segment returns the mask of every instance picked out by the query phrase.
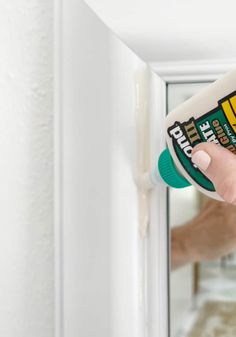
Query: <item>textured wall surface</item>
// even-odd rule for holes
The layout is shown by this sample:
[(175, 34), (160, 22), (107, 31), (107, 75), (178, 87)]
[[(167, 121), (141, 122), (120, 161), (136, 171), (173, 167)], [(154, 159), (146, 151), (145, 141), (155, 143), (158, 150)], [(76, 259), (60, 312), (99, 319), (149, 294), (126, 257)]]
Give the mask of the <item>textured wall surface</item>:
[(0, 0), (0, 153), (1, 157), (0, 164), (0, 336), (9, 337), (53, 337), (53, 322), (53, 249), (52, 156), (52, 10), (53, 0)]

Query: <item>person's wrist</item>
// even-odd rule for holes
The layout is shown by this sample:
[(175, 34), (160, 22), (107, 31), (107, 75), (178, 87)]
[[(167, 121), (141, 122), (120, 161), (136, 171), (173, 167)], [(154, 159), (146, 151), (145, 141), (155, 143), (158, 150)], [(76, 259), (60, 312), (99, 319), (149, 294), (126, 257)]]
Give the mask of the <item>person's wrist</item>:
[(198, 261), (199, 259), (199, 255), (194, 244), (191, 228), (190, 228), (192, 224), (190, 225), (186, 225), (174, 228), (171, 233), (171, 242), (172, 252), (171, 250), (172, 265), (173, 269), (179, 267), (188, 263), (193, 263)]
[(192, 220), (190, 224), (186, 224), (184, 227), (183, 234), (183, 239), (185, 248), (187, 253), (189, 257), (189, 261), (193, 263), (202, 261), (203, 259), (203, 251), (202, 242), (199, 236), (200, 235), (202, 235), (202, 228), (204, 227), (205, 221), (205, 217), (204, 219), (198, 216), (196, 218)]

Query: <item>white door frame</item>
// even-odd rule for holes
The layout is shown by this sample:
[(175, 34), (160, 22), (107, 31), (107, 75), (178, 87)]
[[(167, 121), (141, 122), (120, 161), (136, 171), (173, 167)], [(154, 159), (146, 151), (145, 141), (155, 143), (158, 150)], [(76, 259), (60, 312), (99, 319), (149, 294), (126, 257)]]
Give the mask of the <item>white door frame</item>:
[(209, 60), (204, 60), (187, 61), (171, 62), (163, 62), (157, 63), (153, 62), (150, 65), (154, 72), (160, 76), (166, 84), (173, 83), (184, 83), (188, 82), (192, 83), (197, 82), (206, 82), (215, 81), (220, 76), (236, 67), (236, 59), (220, 60)]
[[(209, 82), (217, 80), (219, 77), (227, 72), (236, 68), (236, 64), (235, 60), (227, 60), (223, 61), (211, 60), (213, 61), (205, 60), (206, 61), (182, 62), (151, 63), (150, 66), (153, 71), (162, 78), (162, 90), (156, 93), (157, 104), (156, 111), (161, 111), (166, 110), (167, 102), (167, 91), (168, 84), (177, 83), (186, 83)], [(169, 320), (169, 305), (171, 305), (169, 295), (169, 280), (166, 278), (166, 285), (163, 283), (159, 289), (163, 291), (164, 299), (160, 294), (159, 299), (159, 304), (165, 309), (166, 315), (162, 318), (166, 317), (168, 321), (162, 324), (159, 336), (164, 337), (170, 337), (170, 330), (171, 328)], [(156, 269), (156, 273), (165, 273), (165, 266), (160, 267), (161, 261), (169, 265), (165, 249), (159, 249), (159, 268)], [(167, 236), (165, 239), (165, 233), (163, 230), (166, 217), (162, 216), (161, 224), (162, 224), (160, 231), (162, 231), (161, 236), (164, 240), (165, 244), (169, 245)], [(152, 263), (152, 268), (155, 268), (155, 262), (153, 261), (155, 254), (149, 258)], [(163, 214), (161, 210), (162, 206), (158, 209), (159, 214)], [(154, 246), (161, 244), (158, 240), (154, 244)], [(154, 119), (151, 115), (150, 121), (153, 123)], [(163, 277), (161, 282), (165, 282), (165, 278)], [(163, 208), (168, 209), (166, 204)], [(155, 219), (154, 222), (159, 223)], [(158, 313), (153, 310), (156, 315)], [(152, 209), (153, 211), (155, 206), (154, 205)], [(155, 335), (150, 334), (151, 337)], [(165, 332), (168, 331), (168, 334)]]

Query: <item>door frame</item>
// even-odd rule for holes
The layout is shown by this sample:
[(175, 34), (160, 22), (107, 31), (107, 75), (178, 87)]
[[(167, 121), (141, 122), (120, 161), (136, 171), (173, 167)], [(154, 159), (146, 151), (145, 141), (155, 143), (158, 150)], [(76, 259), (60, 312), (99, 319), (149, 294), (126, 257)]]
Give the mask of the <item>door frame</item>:
[[(207, 60), (179, 62), (166, 62), (156, 63), (154, 62), (150, 64), (150, 68), (161, 78), (165, 90), (156, 91), (156, 98), (158, 102), (157, 109), (159, 111), (166, 110), (167, 104), (168, 84), (177, 84), (205, 82), (211, 82), (216, 80), (227, 72), (236, 68), (236, 62), (234, 58), (233, 60)], [(164, 305), (165, 310), (168, 323), (164, 322), (162, 323), (159, 336), (164, 337), (170, 337), (170, 284), (169, 280), (170, 266), (169, 259), (170, 261), (170, 250), (169, 233), (165, 240), (165, 242), (169, 251), (168, 257), (164, 249), (159, 251), (160, 256), (159, 257), (160, 261), (165, 261), (166, 265), (168, 265), (168, 275), (166, 280), (167, 290), (163, 283), (162, 288), (163, 294), (167, 294), (166, 299), (163, 301), (160, 295), (160, 305)], [(165, 268), (163, 267), (156, 270), (157, 274), (159, 272), (165, 273)], [(165, 237), (165, 233), (162, 231), (162, 237)], [(155, 264), (152, 262), (152, 268), (155, 268)], [(168, 204), (164, 207), (168, 210)], [(161, 243), (159, 242), (155, 242), (156, 245)], [(168, 325), (167, 331), (164, 329)], [(164, 216), (161, 221), (164, 222)], [(159, 209), (160, 215), (162, 211)], [(165, 224), (168, 228), (168, 223)], [(161, 280), (164, 281), (164, 276)]]
[(150, 66), (157, 75), (160, 76), (167, 85), (173, 83), (184, 83), (189, 82), (193, 83), (198, 82), (207, 82), (214, 81), (222, 75), (227, 72), (236, 68), (236, 59), (220, 60), (209, 60), (204, 60), (187, 61), (169, 62), (154, 62), (150, 63)]

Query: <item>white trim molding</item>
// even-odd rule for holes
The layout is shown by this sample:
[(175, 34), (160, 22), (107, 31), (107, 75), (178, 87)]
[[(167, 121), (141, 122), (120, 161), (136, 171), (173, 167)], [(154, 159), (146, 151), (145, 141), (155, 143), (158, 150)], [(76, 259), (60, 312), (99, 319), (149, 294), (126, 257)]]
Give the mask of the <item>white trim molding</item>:
[(236, 59), (230, 59), (226, 60), (203, 60), (189, 61), (169, 62), (151, 63), (150, 65), (154, 72), (156, 73), (167, 83), (203, 82), (213, 81), (217, 79), (221, 75), (235, 68), (236, 68)]
[[(168, 232), (167, 201), (167, 190), (166, 186), (160, 184), (151, 192), (150, 205), (150, 225), (147, 243), (148, 248), (147, 277), (146, 275), (148, 288), (147, 297), (149, 320), (148, 337), (154, 337), (156, 336), (165, 337), (169, 336), (168, 305), (168, 273), (169, 269)], [(154, 74), (150, 76), (150, 90), (149, 117), (150, 129), (149, 133), (150, 145), (150, 156), (151, 160), (150, 164), (152, 168), (156, 166), (158, 155), (166, 148), (165, 137), (165, 130), (163, 126), (165, 122), (167, 102), (166, 101), (166, 91), (167, 87), (165, 82), (159, 77)]]

